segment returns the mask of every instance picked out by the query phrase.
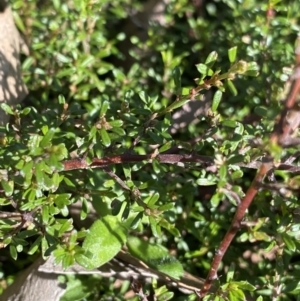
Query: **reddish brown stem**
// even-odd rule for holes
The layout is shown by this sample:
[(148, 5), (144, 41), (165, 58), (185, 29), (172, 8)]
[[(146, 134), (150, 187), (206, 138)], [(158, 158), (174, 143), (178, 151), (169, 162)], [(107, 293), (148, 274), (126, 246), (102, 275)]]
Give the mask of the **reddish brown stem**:
[[(78, 169), (97, 168), (101, 168), (106, 167), (113, 164), (134, 163), (145, 161), (149, 161), (154, 158), (152, 154), (145, 155), (125, 154), (120, 154), (122, 155), (117, 155), (100, 158), (94, 158), (91, 164), (88, 164), (86, 160), (78, 158), (64, 161), (64, 171), (74, 170)], [(166, 164), (194, 163), (199, 163), (207, 167), (214, 165), (214, 157), (205, 156), (194, 154), (160, 154), (155, 157), (159, 162)], [(292, 164), (292, 162), (287, 161), (277, 165), (276, 169), (280, 170), (284, 170), (288, 171), (292, 173), (296, 172), (300, 172), (300, 167)], [(242, 162), (234, 164), (242, 167), (254, 169), (258, 169), (261, 168), (262, 164), (273, 161), (265, 159), (262, 161), (255, 161), (248, 163), (244, 163)], [(300, 156), (298, 154), (296, 157)]]
[(149, 161), (155, 159), (162, 163), (172, 164), (189, 163), (201, 163), (209, 166), (213, 164), (213, 158), (211, 157), (199, 155), (177, 154), (161, 154), (154, 156), (151, 154), (145, 155), (125, 154), (120, 155), (110, 156), (100, 158), (94, 158), (91, 164), (89, 164), (83, 159), (75, 159), (67, 160), (63, 162), (65, 171), (77, 169), (95, 168), (99, 168), (108, 166), (113, 164), (128, 163), (132, 163), (145, 161)]
[(224, 238), (216, 252), (207, 277), (202, 289), (198, 295), (200, 299), (206, 295), (210, 289), (213, 281), (217, 278), (217, 271), (223, 257), (231, 243), (237, 232), (241, 227), (241, 223), (244, 217), (246, 211), (249, 207), (254, 198), (258, 191), (257, 183), (261, 183), (267, 172), (271, 169), (272, 165), (271, 163), (264, 163), (259, 170), (256, 176), (248, 190), (245, 197), (242, 201), (238, 206), (234, 217), (230, 226)]
[[(251, 204), (258, 191), (257, 183), (262, 183), (263, 179), (270, 169), (274, 167), (271, 156), (268, 161), (261, 165), (256, 176), (250, 186), (244, 198), (238, 206), (235, 214), (230, 226), (215, 255), (205, 282), (198, 296), (200, 301), (208, 293), (211, 287), (213, 280), (217, 279), (217, 271), (225, 253), (233, 240), (237, 232), (241, 227), (241, 223), (247, 210)], [(293, 80), (288, 97), (287, 97), (278, 123), (274, 128), (271, 138), (271, 143), (283, 146), (289, 143), (292, 138), (290, 136), (300, 123), (300, 118), (299, 109), (295, 106), (300, 90), (300, 69), (299, 65), (300, 57), (300, 53), (297, 53), (296, 60), (298, 64), (295, 69), (292, 79)]]

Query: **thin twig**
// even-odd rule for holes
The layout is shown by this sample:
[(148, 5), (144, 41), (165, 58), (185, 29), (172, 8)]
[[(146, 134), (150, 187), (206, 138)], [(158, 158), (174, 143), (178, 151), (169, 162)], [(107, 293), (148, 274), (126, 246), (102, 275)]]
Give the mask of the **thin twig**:
[(104, 167), (103, 170), (117, 182), (123, 189), (127, 191), (131, 191), (130, 189), (122, 179), (117, 176), (114, 172), (107, 167)]

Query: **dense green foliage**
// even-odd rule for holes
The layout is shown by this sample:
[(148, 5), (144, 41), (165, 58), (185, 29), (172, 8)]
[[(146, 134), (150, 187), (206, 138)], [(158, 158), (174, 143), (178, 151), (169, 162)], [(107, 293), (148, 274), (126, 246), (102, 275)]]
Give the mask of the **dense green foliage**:
[[(300, 4), (296, 1), (248, 1), (228, 0), (202, 1), (170, 0), (159, 22), (144, 11), (147, 1), (129, 0), (20, 1), (12, 0), (16, 23), (30, 48), (30, 57), (22, 57), (24, 81), (31, 93), (19, 108), (1, 107), (12, 115), (11, 124), (0, 130), (6, 135), (1, 139), (0, 160), (1, 175), (0, 210), (17, 215), (0, 221), (1, 251), (7, 262), (19, 262), (14, 269), (0, 266), (4, 279), (9, 282), (15, 273), (41, 254), (46, 256), (53, 252), (58, 262), (67, 267), (76, 262), (88, 268), (97, 267), (114, 257), (127, 242), (132, 255), (146, 262), (152, 268), (178, 279), (186, 271), (196, 276), (205, 278), (216, 250), (229, 227), (237, 206), (245, 194), (256, 172), (250, 165), (268, 154), (283, 162), (298, 151), (297, 145), (285, 148), (269, 144), (270, 135), (286, 94), (284, 87), (293, 67), (295, 43), (299, 32)], [(244, 219), (243, 226), (224, 256), (216, 285), (221, 288), (210, 296), (210, 300), (244, 300), (244, 295), (253, 300), (270, 300), (279, 292), (280, 300), (299, 300), (300, 280), (299, 250), (300, 226), (297, 210), (299, 206), (299, 175), (276, 169), (265, 181)], [(69, 287), (79, 287), (77, 296), (64, 296), (63, 301), (78, 300), (122, 300), (130, 282), (125, 281), (121, 288), (114, 288), (112, 279), (101, 280), (99, 276), (68, 276)], [(200, 114), (174, 133), (170, 131), (176, 121), (171, 117), (193, 98), (200, 103)], [(79, 156), (85, 164), (95, 164), (95, 159), (121, 157), (124, 163), (100, 167), (66, 170), (65, 160)], [(89, 202), (101, 217), (89, 229), (79, 228), (71, 216), (69, 206), (77, 201), (81, 204), (80, 220), (84, 220), (89, 214)], [(156, 292), (160, 300), (196, 300), (196, 294), (185, 295), (173, 289), (168, 290), (159, 283)], [(166, 162), (159, 154), (206, 155), (204, 162)], [(147, 155), (151, 157), (134, 161), (130, 155)]]

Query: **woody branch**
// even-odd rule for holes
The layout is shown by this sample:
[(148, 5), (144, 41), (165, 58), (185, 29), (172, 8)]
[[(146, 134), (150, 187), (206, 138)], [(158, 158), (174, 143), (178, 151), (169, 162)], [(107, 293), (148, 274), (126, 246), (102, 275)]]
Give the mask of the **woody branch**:
[[(276, 167), (273, 156), (268, 156), (268, 160), (262, 163), (244, 198), (238, 206), (230, 226), (214, 256), (210, 269), (205, 282), (202, 288), (198, 294), (199, 300), (203, 299), (210, 289), (214, 280), (217, 279), (217, 272), (220, 264), (227, 250), (239, 229), (241, 228), (241, 223), (247, 210), (251, 204), (259, 189), (258, 184), (260, 184), (269, 171)], [(284, 106), (279, 121), (275, 126), (272, 134), (271, 135), (271, 143), (280, 145), (282, 147), (289, 145), (294, 144), (294, 138), (290, 136), (298, 127), (300, 123), (300, 111), (297, 104), (297, 97), (300, 91), (300, 46), (296, 50), (296, 65), (291, 80), (292, 82), (290, 91), (285, 101)]]

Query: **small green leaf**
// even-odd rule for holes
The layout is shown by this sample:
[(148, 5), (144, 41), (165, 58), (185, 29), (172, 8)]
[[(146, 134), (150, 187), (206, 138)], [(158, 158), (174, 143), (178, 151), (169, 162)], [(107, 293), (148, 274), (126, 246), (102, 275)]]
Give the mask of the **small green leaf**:
[(90, 54), (80, 63), (80, 67), (87, 67), (94, 63), (95, 59), (96, 58), (92, 55)]
[(28, 254), (31, 255), (32, 255), (39, 249), (42, 238), (42, 236), (38, 236), (37, 238), (30, 247), (29, 251), (28, 249)]
[(80, 279), (72, 279), (72, 278), (67, 282), (67, 286), (65, 290), (63, 295), (58, 299), (61, 301), (71, 301), (87, 300), (89, 295), (91, 294), (88, 284), (82, 283), (84, 282)]
[(62, 259), (62, 265), (63, 269), (66, 269), (71, 266), (74, 265), (74, 255), (69, 253), (66, 253), (64, 257)]
[(205, 75), (207, 74), (208, 68), (205, 64), (199, 63), (201, 64), (197, 64), (196, 67), (200, 74)]
[(227, 167), (226, 165), (222, 165), (219, 170), (220, 179), (222, 180), (226, 180), (227, 176)]
[(41, 129), (41, 130), (44, 136), (45, 135), (46, 135), (49, 129), (48, 125), (43, 125)]
[(117, 134), (115, 135), (121, 136), (121, 137), (126, 135), (126, 132), (122, 129), (124, 128), (122, 128), (115, 127), (111, 129), (111, 132)]
[(127, 220), (128, 217), (130, 213), (130, 206), (129, 202), (127, 202), (124, 210), (122, 214), (122, 220)]
[(109, 147), (111, 143), (111, 141), (109, 135), (105, 129), (103, 128), (100, 129), (100, 134), (102, 141), (102, 142), (105, 147)]
[(220, 102), (222, 98), (222, 94), (224, 94), (219, 90), (217, 90), (214, 95), (212, 103), (212, 112), (216, 112)]
[(65, 221), (61, 226), (58, 233), (59, 237), (63, 235), (65, 232), (70, 231), (73, 229), (73, 223), (72, 219), (68, 219), (70, 220), (65, 220)]
[(210, 67), (212, 67), (213, 63), (217, 60), (218, 56), (218, 53), (216, 51), (212, 51), (208, 56), (206, 59), (205, 64), (209, 64)]
[(1, 180), (1, 183), (4, 190), (6, 196), (11, 196), (13, 194), (14, 188), (14, 183), (13, 181), (9, 181)]
[(226, 80), (226, 83), (229, 89), (233, 96), (236, 96), (238, 94), (237, 90), (235, 86), (231, 80)]
[(264, 106), (258, 106), (254, 108), (254, 110), (255, 114), (256, 114), (262, 117), (266, 117), (268, 113), (268, 109)]
[(38, 234), (36, 230), (25, 230), (23, 231), (18, 233), (18, 238), (27, 238), (35, 235)]
[(296, 248), (295, 242), (293, 240), (289, 235), (283, 234), (282, 233), (282, 238), (284, 242), (288, 249), (289, 250), (293, 252), (295, 252)]
[(121, 120), (111, 120), (113, 121), (109, 121), (110, 126), (113, 127), (117, 127), (118, 128), (122, 126), (123, 125), (123, 121)]
[(87, 269), (93, 269), (98, 267), (102, 265), (112, 259), (121, 249), (124, 243), (126, 242), (127, 230), (121, 223), (117, 217), (107, 215), (100, 220), (95, 221), (89, 230), (83, 243), (82, 247), (85, 252), (91, 256), (85, 256), (81, 254), (77, 254), (76, 258), (75, 258), (78, 263)]
[(166, 204), (165, 204), (161, 206), (158, 207), (158, 210), (161, 211), (165, 211), (170, 210), (174, 208), (174, 204), (172, 203), (168, 203)]
[(17, 252), (19, 253), (23, 251), (23, 245), (17, 245), (16, 248)]
[(18, 256), (16, 247), (14, 245), (10, 244), (9, 247), (11, 257), (15, 260), (16, 260)]
[(233, 180), (237, 179), (242, 178), (243, 175), (243, 171), (241, 170), (235, 170), (233, 173), (232, 171), (231, 178)]
[(143, 217), (143, 212), (139, 212), (133, 220), (130, 225), (131, 230), (132, 229), (136, 229), (139, 225)]
[(53, 195), (53, 201), (58, 208), (61, 209), (65, 206), (69, 205), (70, 203), (71, 194), (67, 193), (63, 193), (59, 194)]
[(49, 206), (43, 206), (41, 211), (42, 213), (42, 219), (45, 224), (47, 224), (49, 220), (50, 216), (49, 215)]
[(172, 111), (177, 108), (182, 107), (185, 103), (189, 102), (191, 98), (189, 94), (188, 96), (185, 95), (180, 98), (180, 99), (175, 101), (166, 108), (161, 111), (160, 114), (165, 114)]
[(223, 194), (221, 193), (215, 193), (210, 200), (211, 204), (213, 207), (217, 207), (222, 199), (223, 198)]
[(31, 112), (31, 108), (29, 107), (24, 108), (21, 112), (21, 114), (25, 116), (26, 115), (27, 115)]
[(112, 72), (113, 72), (114, 77), (120, 82), (124, 81), (126, 80), (126, 76), (125, 75), (121, 70), (117, 68), (113, 68)]
[(41, 141), (40, 144), (41, 147), (46, 147), (51, 145), (51, 140), (52, 140), (55, 133), (55, 131), (52, 127), (51, 129), (47, 131), (47, 132)]
[(255, 62), (251, 62), (247, 64), (247, 71), (243, 74), (248, 76), (252, 76), (256, 77), (259, 73), (259, 67), (257, 63)]
[(11, 108), (11, 107), (6, 104), (7, 103), (3, 103), (2, 102), (1, 107), (7, 114), (14, 115), (14, 113)]
[(233, 120), (224, 120), (222, 123), (222, 125), (228, 127), (235, 128), (237, 124), (237, 122)]
[(157, 192), (153, 194), (152, 194), (149, 199), (150, 200), (145, 200), (145, 204), (146, 202), (147, 204), (151, 209), (153, 207), (158, 200), (160, 196), (161, 195)]
[(113, 187), (115, 184), (115, 180), (111, 179), (108, 179), (110, 180), (106, 180), (103, 184), (103, 187), (108, 188)]
[(60, 94), (58, 97), (58, 100), (59, 104), (65, 104), (66, 103), (65, 98), (64, 96)]
[(24, 61), (22, 65), (22, 70), (29, 70), (30, 68), (34, 63), (34, 59), (31, 55), (30, 57), (27, 57)]
[(229, 300), (232, 301), (245, 301), (246, 299), (244, 294), (242, 290), (236, 289), (234, 290), (230, 290), (229, 293)]
[(164, 300), (163, 301), (171, 300), (174, 296), (174, 292), (166, 292), (158, 296), (158, 300), (160, 301)]
[(4, 206), (11, 205), (11, 200), (4, 198), (0, 198), (0, 206)]
[(141, 91), (140, 93), (139, 91), (139, 96), (142, 101), (146, 104), (148, 104), (150, 100), (150, 98), (146, 93), (145, 91)]
[(175, 258), (169, 254), (168, 250), (160, 245), (156, 244), (155, 245), (135, 237), (130, 236), (127, 241), (127, 245), (130, 253), (134, 256), (138, 258), (143, 261), (151, 267), (157, 269), (157, 270), (166, 274), (176, 279), (180, 279), (183, 274), (183, 268), (180, 262)]
[(216, 181), (212, 179), (202, 178), (198, 178), (196, 181), (197, 185), (202, 186), (209, 186), (216, 185)]
[(231, 63), (234, 63), (236, 59), (237, 50), (237, 46), (233, 47), (228, 50), (228, 54), (229, 60)]
[(154, 237), (160, 237), (161, 235), (161, 228), (157, 223), (157, 222), (153, 216), (149, 216), (149, 221), (152, 233)]
[(270, 243), (264, 250), (266, 253), (271, 251), (271, 250), (277, 246), (277, 244), (275, 240), (272, 240)]
[(81, 197), (80, 199), (82, 202), (82, 209), (80, 213), (80, 219), (83, 220), (85, 219), (90, 211), (90, 209), (87, 199), (85, 197)]
[(270, 236), (265, 232), (260, 231), (256, 231), (252, 233), (252, 241), (254, 237), (254, 240), (261, 240), (268, 241), (270, 240)]
[(175, 85), (175, 93), (176, 95), (180, 95), (181, 93), (181, 74), (180, 69), (177, 65), (173, 70), (173, 78)]
[(52, 177), (52, 184), (51, 191), (54, 192), (58, 189), (60, 181), (61, 181), (61, 179), (60, 175), (56, 172), (55, 172)]
[(166, 143), (159, 148), (159, 153), (164, 152), (170, 149), (174, 144), (174, 142), (172, 141), (170, 141)]
[(19, 14), (15, 11), (13, 9), (13, 15), (14, 21), (20, 31), (25, 35), (26, 33), (26, 27), (22, 19)]
[(242, 290), (253, 291), (257, 290), (256, 289), (256, 287), (251, 284), (247, 281), (242, 281), (234, 282), (234, 281), (230, 283), (233, 285), (235, 285)]
[(169, 231), (172, 235), (176, 237), (180, 237), (181, 235), (179, 231), (175, 226), (176, 225), (172, 224), (165, 219), (161, 218), (159, 221), (158, 225), (161, 227), (162, 227)]
[(101, 117), (105, 115), (109, 107), (109, 102), (105, 100), (105, 102), (104, 100), (101, 106), (101, 109), (99, 115)]

